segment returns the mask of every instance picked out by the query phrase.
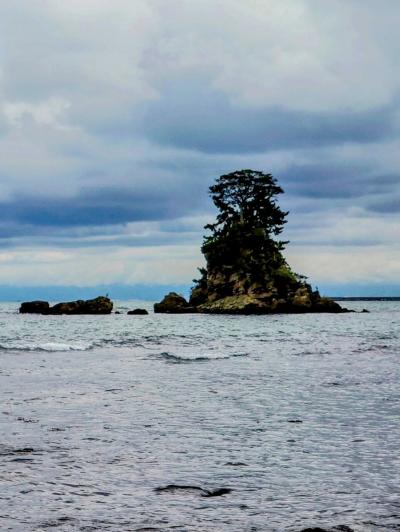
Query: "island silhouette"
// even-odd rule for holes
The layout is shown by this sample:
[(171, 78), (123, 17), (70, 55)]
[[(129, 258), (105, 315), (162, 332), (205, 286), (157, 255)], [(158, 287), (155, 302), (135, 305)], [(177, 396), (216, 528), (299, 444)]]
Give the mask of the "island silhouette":
[(201, 277), (194, 282), (189, 301), (174, 292), (168, 294), (161, 302), (154, 305), (154, 312), (180, 313), (191, 312), (237, 314), (254, 314), (328, 312), (339, 313), (348, 311), (330, 298), (324, 297), (306, 281), (306, 277), (293, 271), (282, 253), (288, 241), (280, 241), (279, 236), (282, 232), (288, 213), (281, 210), (276, 197), (284, 192), (272, 175), (248, 169), (244, 169), (220, 176), (210, 188), (210, 195), (218, 211), (215, 222), (205, 226), (207, 233), (203, 240), (202, 251), (206, 260), (206, 268), (199, 268)]
[[(279, 240), (288, 214), (280, 208), (276, 198), (284, 192), (271, 174), (245, 169), (220, 176), (209, 189), (210, 195), (218, 211), (215, 222), (205, 226), (206, 232), (201, 249), (206, 259), (206, 268), (199, 268), (200, 278), (194, 281), (189, 301), (179, 294), (171, 291), (161, 302), (154, 304), (154, 312), (159, 313), (260, 314), (287, 313), (338, 313), (350, 312), (328, 297), (322, 297), (318, 290), (313, 290), (306, 277), (293, 271), (282, 253), (288, 241)], [(47, 301), (30, 301), (21, 304), (20, 313), (56, 314), (110, 314), (114, 305), (108, 297), (101, 296), (91, 300), (81, 300), (59, 303), (51, 307)], [(136, 309), (129, 314), (136, 315), (147, 314), (144, 309)]]

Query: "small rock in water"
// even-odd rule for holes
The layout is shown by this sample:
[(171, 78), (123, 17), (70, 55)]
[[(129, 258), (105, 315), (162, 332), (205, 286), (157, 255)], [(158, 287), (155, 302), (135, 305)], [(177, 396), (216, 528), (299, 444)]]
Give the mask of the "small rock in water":
[(326, 529), (323, 529), (319, 527), (312, 527), (310, 528), (303, 529), (299, 532), (330, 532)]
[(153, 491), (160, 492), (173, 492), (177, 490), (181, 490), (192, 491), (192, 490), (199, 491), (203, 491), (203, 488), (197, 486), (189, 485), (179, 485), (171, 484), (166, 486), (156, 487)]
[(16, 449), (13, 452), (13, 454), (21, 454), (30, 453), (34, 452), (34, 449), (30, 447), (24, 447), (26, 448)]
[(188, 303), (184, 297), (174, 292), (170, 292), (170, 293), (166, 295), (162, 301), (154, 304), (154, 313), (191, 313), (196, 312), (196, 309)]
[(303, 421), (298, 419), (292, 419), (288, 420), (288, 423), (303, 423)]
[(232, 490), (228, 488), (219, 488), (219, 489), (208, 491), (210, 490), (205, 490), (205, 493), (201, 495), (203, 496), (206, 497), (215, 497), (220, 496), (231, 493)]
[(213, 490), (209, 490), (202, 488), (198, 486), (188, 485), (177, 485), (171, 484), (169, 485), (155, 488), (154, 492), (155, 491), (159, 493), (162, 492), (174, 492), (178, 490), (186, 491), (190, 492), (193, 491), (198, 492), (200, 496), (205, 497), (215, 497), (224, 495), (230, 493), (232, 490), (228, 488), (220, 488)]
[(145, 309), (138, 308), (127, 312), (128, 315), (148, 315), (148, 311)]
[(319, 527), (311, 527), (304, 529), (303, 529), (299, 532), (354, 532), (352, 528), (351, 528), (346, 525), (339, 525), (328, 529), (324, 529)]

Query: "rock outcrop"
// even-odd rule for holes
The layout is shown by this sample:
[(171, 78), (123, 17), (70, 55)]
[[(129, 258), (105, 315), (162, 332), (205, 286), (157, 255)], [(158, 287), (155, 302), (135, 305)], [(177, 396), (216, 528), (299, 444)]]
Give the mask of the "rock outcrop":
[(148, 311), (145, 309), (138, 308), (127, 312), (127, 315), (148, 315)]
[(163, 300), (159, 303), (154, 304), (154, 313), (172, 313), (176, 314), (187, 313), (191, 313), (196, 312), (196, 308), (188, 303), (184, 297), (174, 292), (171, 292), (165, 296)]
[(46, 301), (33, 301), (29, 302), (23, 302), (20, 307), (19, 312), (22, 313), (28, 313), (41, 314), (46, 313), (49, 311), (50, 307), (49, 303)]
[(201, 250), (206, 260), (206, 267), (199, 269), (201, 277), (195, 281), (189, 302), (176, 294), (170, 294), (160, 303), (155, 305), (155, 312), (188, 312), (242, 314), (300, 313), (331, 312), (335, 313), (346, 312), (337, 303), (328, 298), (323, 297), (306, 282), (306, 277), (293, 273), (282, 253), (287, 243), (278, 239), (286, 222), (287, 213), (280, 209), (276, 199), (283, 190), (272, 175), (249, 169), (244, 169), (220, 176), (210, 188), (210, 195), (218, 211), (215, 222), (204, 226), (208, 233), (204, 238)]
[(113, 303), (109, 298), (101, 296), (94, 299), (88, 300), (80, 300), (68, 302), (62, 302), (50, 307), (48, 302), (43, 301), (25, 302), (21, 304), (19, 311), (21, 313), (28, 313), (52, 315), (60, 315), (65, 314), (69, 315), (90, 314), (111, 314), (113, 307)]
[(288, 267), (282, 267), (273, 274), (267, 275), (263, 284), (258, 278), (256, 282), (248, 272), (224, 272), (222, 267), (220, 271), (207, 272), (207, 283), (202, 282), (200, 287), (195, 287), (192, 292), (192, 296), (188, 304), (192, 305), (197, 302), (197, 311), (205, 313), (226, 314), (261, 314), (284, 313), (308, 313), (325, 312), (338, 313), (348, 311), (327, 297), (321, 297), (318, 291), (313, 291), (309, 284), (297, 278)]
[(155, 312), (180, 313), (196, 312), (214, 314), (271, 314), (284, 313), (288, 314), (315, 313), (342, 313), (348, 311), (330, 298), (320, 296), (319, 291), (313, 291), (310, 285), (293, 274), (289, 267), (283, 266), (272, 275), (267, 275), (263, 284), (258, 278), (256, 282), (248, 272), (238, 272), (224, 271), (223, 267), (219, 271), (202, 269), (203, 276), (192, 290), (189, 302), (177, 294), (173, 293), (167, 295), (161, 303), (156, 303), (154, 307)]
[(277, 298), (263, 299), (245, 294), (237, 296), (228, 296), (209, 303), (204, 303), (197, 308), (197, 312), (220, 314), (263, 314), (290, 313), (295, 314), (315, 312), (326, 313), (336, 313), (347, 312), (347, 310), (342, 308), (335, 302), (328, 298), (316, 298), (310, 303), (300, 302), (295, 302), (290, 299)]

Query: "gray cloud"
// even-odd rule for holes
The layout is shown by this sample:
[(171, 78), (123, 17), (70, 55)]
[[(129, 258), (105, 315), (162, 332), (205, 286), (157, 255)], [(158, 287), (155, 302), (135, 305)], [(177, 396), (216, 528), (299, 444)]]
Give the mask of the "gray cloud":
[[(320, 249), (327, 243), (341, 249), (357, 249), (360, 266), (371, 277), (368, 247), (386, 243), (379, 258), (390, 257), (398, 243), (392, 221), (399, 211), (400, 78), (397, 17), (400, 12), (399, 2), (390, 2), (390, 12), (372, 1), (331, 2), (328, 7), (314, 0), (247, 2), (231, 0), (191, 2), (152, 0), (113, 0), (32, 2), (25, 0), (0, 6), (0, 28), (3, 46), (0, 60), (0, 242), (6, 266), (0, 270), (0, 280), (14, 277), (13, 247), (18, 248), (18, 280), (41, 274), (42, 256), (53, 264), (52, 251), (58, 249), (54, 262), (67, 277), (73, 270), (65, 262), (64, 249), (80, 264), (79, 275), (86, 274), (82, 247), (93, 248), (85, 258), (102, 271), (102, 253), (111, 246), (125, 250), (114, 262), (113, 271), (103, 268), (103, 282), (128, 274), (120, 271), (126, 252), (140, 249), (143, 272), (134, 270), (142, 279), (174, 273), (192, 279), (200, 254), (186, 258), (185, 249), (199, 249), (204, 223), (216, 215), (206, 189), (218, 175), (240, 168), (252, 168), (274, 173), (286, 191), (281, 204), (290, 211), (287, 236), (306, 253), (307, 245), (319, 250), (310, 255), (311, 266), (333, 275), (340, 264), (330, 254), (327, 267)], [(161, 248), (175, 245), (183, 251), (169, 271), (155, 268), (144, 247)], [(30, 248), (35, 248), (38, 269), (33, 273)], [(390, 275), (399, 277), (398, 266), (391, 264)]]
[(318, 164), (294, 165), (283, 171), (281, 177), (286, 189), (287, 193), (317, 199), (331, 199), (336, 200), (361, 198), (367, 196), (374, 196), (378, 194), (388, 194), (397, 193), (400, 183), (400, 175), (392, 174), (384, 175), (373, 173), (371, 168), (361, 162), (357, 164), (333, 163)]
[(6, 230), (10, 236), (14, 230), (17, 234), (35, 227), (42, 227), (69, 228), (87, 226), (107, 226), (131, 222), (175, 219), (183, 216), (196, 208), (198, 202), (196, 197), (192, 197), (190, 204), (182, 200), (188, 195), (186, 190), (178, 197), (153, 190), (136, 192), (131, 189), (121, 189), (116, 187), (83, 190), (74, 197), (66, 198), (42, 196), (23, 196), (0, 204), (0, 222), (7, 223)]
[(150, 140), (178, 148), (193, 149), (208, 153), (234, 153), (265, 152), (284, 149), (295, 149), (336, 145), (350, 142), (357, 143), (367, 143), (392, 138), (399, 133), (394, 118), (395, 105), (359, 112), (350, 111), (342, 112), (313, 112), (297, 111), (276, 107), (241, 106), (233, 103), (220, 91), (213, 90), (203, 82), (194, 83), (188, 79), (165, 87), (161, 99), (148, 103), (144, 117), (143, 130)]
[(373, 212), (381, 214), (386, 214), (391, 215), (395, 214), (400, 215), (400, 190), (398, 194), (395, 198), (388, 197), (382, 200), (374, 202), (368, 204), (368, 209)]

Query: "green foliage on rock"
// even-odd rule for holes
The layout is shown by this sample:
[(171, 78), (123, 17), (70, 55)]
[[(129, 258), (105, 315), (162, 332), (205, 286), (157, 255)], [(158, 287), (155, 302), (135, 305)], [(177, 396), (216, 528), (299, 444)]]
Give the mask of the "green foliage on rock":
[(271, 174), (250, 170), (242, 170), (221, 176), (210, 188), (210, 195), (218, 211), (215, 223), (204, 226), (209, 233), (204, 238), (202, 249), (208, 267), (199, 269), (201, 276), (195, 283), (188, 306), (200, 312), (214, 313), (249, 314), (319, 312), (342, 312), (341, 306), (326, 298), (321, 298), (318, 292), (313, 292), (305, 277), (294, 273), (286, 261), (282, 253), (286, 242), (279, 240), (288, 212), (282, 211), (277, 202), (277, 198), (283, 191)]
[(206, 259), (206, 268), (199, 268), (201, 276), (194, 282), (189, 303), (177, 294), (172, 293), (165, 297), (163, 301), (154, 305), (155, 312), (192, 312), (240, 314), (296, 313), (311, 312), (341, 312), (345, 311), (338, 304), (327, 298), (321, 298), (318, 292), (312, 290), (305, 277), (294, 273), (286, 261), (282, 253), (287, 242), (279, 240), (288, 212), (282, 211), (277, 202), (277, 198), (283, 191), (271, 174), (250, 170), (241, 170), (219, 177), (210, 188), (210, 195), (218, 211), (215, 222), (204, 227), (209, 233), (204, 237), (202, 251)]
[(210, 195), (219, 212), (215, 222), (204, 227), (212, 233), (204, 238), (202, 249), (207, 261), (207, 269), (209, 274), (214, 270), (229, 272), (244, 272), (256, 281), (267, 273), (271, 274), (286, 263), (281, 253), (286, 243), (275, 239), (282, 231), (287, 213), (281, 210), (276, 201), (276, 196), (284, 192), (271, 175), (251, 170), (241, 170), (226, 175), (222, 175), (210, 189)]

